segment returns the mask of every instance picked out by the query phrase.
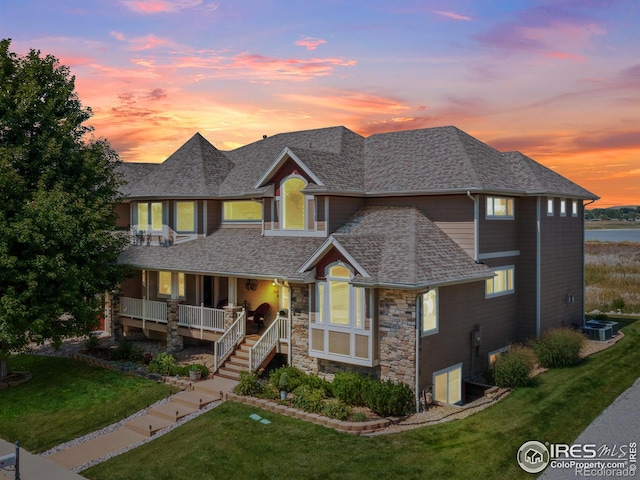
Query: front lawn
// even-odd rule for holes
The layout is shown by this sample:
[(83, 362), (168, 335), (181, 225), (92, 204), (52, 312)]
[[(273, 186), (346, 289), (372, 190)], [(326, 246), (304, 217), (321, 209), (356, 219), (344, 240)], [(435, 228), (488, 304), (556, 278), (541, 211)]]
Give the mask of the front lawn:
[(10, 370), (31, 372), (34, 376), (30, 381), (17, 387), (0, 391), (0, 437), (12, 443), (19, 439), (22, 447), (31, 452), (43, 452), (55, 446), (120, 420), (169, 395), (175, 388), (142, 378), (96, 367), (68, 358), (31, 355), (17, 355), (9, 358)]
[[(527, 440), (570, 444), (593, 419), (640, 376), (640, 321), (621, 320), (625, 337), (614, 346), (590, 357), (575, 367), (553, 370), (537, 376), (536, 386), (518, 389), (493, 406), (466, 419), (395, 434), (367, 437), (355, 437), (302, 421), (230, 402), (139, 448), (84, 471), (82, 475), (94, 480), (131, 479), (264, 479), (279, 478), (302, 479), (372, 479), (381, 478), (424, 479), (533, 478), (518, 467), (515, 459), (518, 448)], [(253, 412), (273, 422), (267, 425), (248, 418)]]

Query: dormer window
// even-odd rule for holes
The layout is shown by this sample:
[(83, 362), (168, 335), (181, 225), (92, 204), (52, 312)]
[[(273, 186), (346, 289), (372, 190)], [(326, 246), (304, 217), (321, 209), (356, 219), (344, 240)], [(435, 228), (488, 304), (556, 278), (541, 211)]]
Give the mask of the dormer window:
[(281, 183), (281, 196), (282, 214), (283, 228), (287, 230), (304, 230), (306, 222), (305, 196), (301, 191), (306, 187), (307, 183), (303, 178), (296, 176), (292, 176)]

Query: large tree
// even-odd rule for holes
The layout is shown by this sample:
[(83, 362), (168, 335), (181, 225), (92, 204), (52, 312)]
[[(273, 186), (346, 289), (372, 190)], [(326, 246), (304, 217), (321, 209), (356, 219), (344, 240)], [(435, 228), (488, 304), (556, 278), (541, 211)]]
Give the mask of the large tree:
[(122, 277), (122, 267), (116, 262), (126, 240), (116, 232), (113, 206), (117, 201), (121, 181), (118, 171), (119, 159), (105, 139), (94, 139), (85, 123), (92, 115), (91, 109), (83, 107), (75, 91), (75, 77), (55, 57), (32, 50), (23, 57), (10, 51), (10, 40), (0, 40), (0, 378), (8, 374), (7, 356), (31, 343), (51, 340), (57, 345), (65, 338), (85, 334), (95, 327), (102, 294), (116, 286)]

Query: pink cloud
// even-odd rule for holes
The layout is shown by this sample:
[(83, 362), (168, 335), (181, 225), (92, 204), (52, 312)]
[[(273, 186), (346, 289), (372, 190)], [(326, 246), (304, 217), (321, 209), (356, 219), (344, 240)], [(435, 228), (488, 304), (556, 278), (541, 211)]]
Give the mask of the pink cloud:
[(141, 51), (159, 48), (165, 46), (169, 46), (173, 44), (173, 42), (169, 40), (157, 37), (151, 34), (142, 37), (132, 38), (128, 38), (122, 33), (114, 31), (110, 35), (119, 41), (129, 44), (128, 50), (135, 51)]
[(186, 8), (190, 8), (198, 6), (202, 4), (202, 0), (125, 0), (121, 2), (131, 10), (137, 13), (149, 14), (164, 13), (173, 13)]
[(315, 50), (319, 45), (327, 43), (326, 40), (309, 37), (304, 37), (304, 38), (295, 42), (295, 45), (300, 46), (304, 46), (308, 50)]
[(398, 100), (377, 95), (354, 91), (335, 91), (318, 92), (313, 94), (283, 94), (281, 97), (294, 102), (349, 112), (353, 114), (388, 114), (396, 116), (399, 113), (404, 112), (410, 108)]
[(446, 17), (453, 20), (462, 21), (471, 21), (472, 19), (471, 17), (448, 11), (442, 11), (438, 10), (433, 12), (434, 13), (438, 15)]

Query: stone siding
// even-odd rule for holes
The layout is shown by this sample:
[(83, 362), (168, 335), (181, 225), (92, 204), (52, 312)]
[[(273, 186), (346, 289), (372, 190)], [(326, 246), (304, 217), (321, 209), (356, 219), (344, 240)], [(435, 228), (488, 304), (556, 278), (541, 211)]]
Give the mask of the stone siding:
[(314, 286), (300, 285), (292, 285), (292, 326), (291, 359), (292, 365), (304, 371), (317, 374), (330, 379), (335, 373), (348, 371), (361, 373), (385, 380), (407, 383), (414, 390), (416, 381), (415, 364), (416, 335), (415, 318), (415, 293), (410, 291), (382, 290), (378, 291), (378, 337), (374, 339), (374, 351), (378, 351), (378, 366), (366, 367), (322, 359), (309, 356), (309, 289)]

